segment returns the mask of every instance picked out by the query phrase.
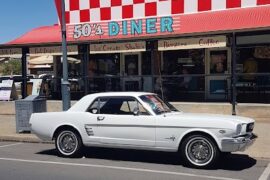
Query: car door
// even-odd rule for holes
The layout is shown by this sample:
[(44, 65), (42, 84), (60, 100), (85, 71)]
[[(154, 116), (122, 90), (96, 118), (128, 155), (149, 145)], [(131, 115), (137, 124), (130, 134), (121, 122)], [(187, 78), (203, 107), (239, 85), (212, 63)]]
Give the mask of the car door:
[[(155, 118), (143, 108), (143, 106), (133, 97), (111, 97), (106, 99), (106, 103), (102, 104), (100, 103), (100, 108), (98, 113), (96, 117), (97, 123), (98, 128), (96, 134), (99, 138), (101, 143), (117, 145), (136, 146), (148, 147), (155, 146)], [(100, 98), (99, 101), (104, 103), (104, 98)], [(132, 113), (134, 110), (138, 112), (137, 114)]]

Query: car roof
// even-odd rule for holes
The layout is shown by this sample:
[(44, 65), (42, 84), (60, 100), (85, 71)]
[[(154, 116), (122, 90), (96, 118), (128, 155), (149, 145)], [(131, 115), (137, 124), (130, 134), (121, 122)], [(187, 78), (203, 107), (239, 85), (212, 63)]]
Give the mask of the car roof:
[(95, 93), (87, 95), (80, 99), (76, 104), (71, 107), (68, 111), (86, 111), (89, 105), (89, 102), (91, 102), (95, 99), (99, 97), (115, 97), (119, 96), (120, 97), (129, 96), (138, 97), (144, 95), (155, 95), (154, 93), (148, 92), (105, 92), (101, 93)]
[(102, 96), (137, 96), (135, 97), (145, 95), (153, 94), (155, 93), (147, 92), (104, 92), (100, 93), (94, 93), (86, 96), (93, 96), (97, 97)]

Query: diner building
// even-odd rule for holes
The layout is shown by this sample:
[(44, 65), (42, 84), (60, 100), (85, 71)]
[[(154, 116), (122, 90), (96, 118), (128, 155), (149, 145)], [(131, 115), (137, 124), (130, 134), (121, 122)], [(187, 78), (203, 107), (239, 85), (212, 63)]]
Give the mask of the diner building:
[[(270, 103), (270, 0), (110, 0), (65, 0), (65, 9), (67, 28), (68, 54), (68, 67), (71, 97), (73, 99), (78, 99), (89, 93), (113, 91), (138, 91), (157, 92), (161, 97), (171, 101), (204, 102), (225, 102)], [(28, 62), (35, 64), (34, 58), (38, 58), (42, 62), (42, 57), (46, 58), (50, 57), (50, 63), (42, 63), (32, 72), (36, 74), (51, 74), (44, 80), (49, 88), (46, 96), (50, 99), (61, 99), (62, 58), (61, 41), (60, 19), (58, 24), (36, 28), (20, 37), (0, 46), (0, 57), (22, 54), (23, 77), (22, 96), (26, 96), (27, 69)], [(55, 0), (56, 6), (61, 20), (61, 0)]]

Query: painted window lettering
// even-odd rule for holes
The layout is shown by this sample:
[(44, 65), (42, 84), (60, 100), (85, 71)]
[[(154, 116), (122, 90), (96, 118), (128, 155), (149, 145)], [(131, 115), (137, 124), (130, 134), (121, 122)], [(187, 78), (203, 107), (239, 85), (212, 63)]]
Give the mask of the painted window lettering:
[(212, 46), (216, 45), (220, 43), (219, 40), (212, 39), (208, 38), (210, 39), (200, 39), (199, 41), (199, 45), (202, 46), (207, 45), (208, 46)]

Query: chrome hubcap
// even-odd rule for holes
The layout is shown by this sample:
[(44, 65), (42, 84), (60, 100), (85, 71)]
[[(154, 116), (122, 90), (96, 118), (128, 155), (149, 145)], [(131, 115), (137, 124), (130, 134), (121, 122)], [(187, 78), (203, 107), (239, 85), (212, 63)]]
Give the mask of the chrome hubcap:
[(188, 158), (193, 164), (200, 165), (204, 165), (210, 162), (213, 157), (213, 149), (211, 145), (206, 139), (202, 138), (194, 138), (189, 141), (186, 147), (186, 153)]
[(62, 132), (59, 136), (58, 141), (58, 146), (60, 150), (63, 154), (71, 154), (75, 151), (77, 147), (78, 141), (75, 134), (71, 132), (67, 131)]

